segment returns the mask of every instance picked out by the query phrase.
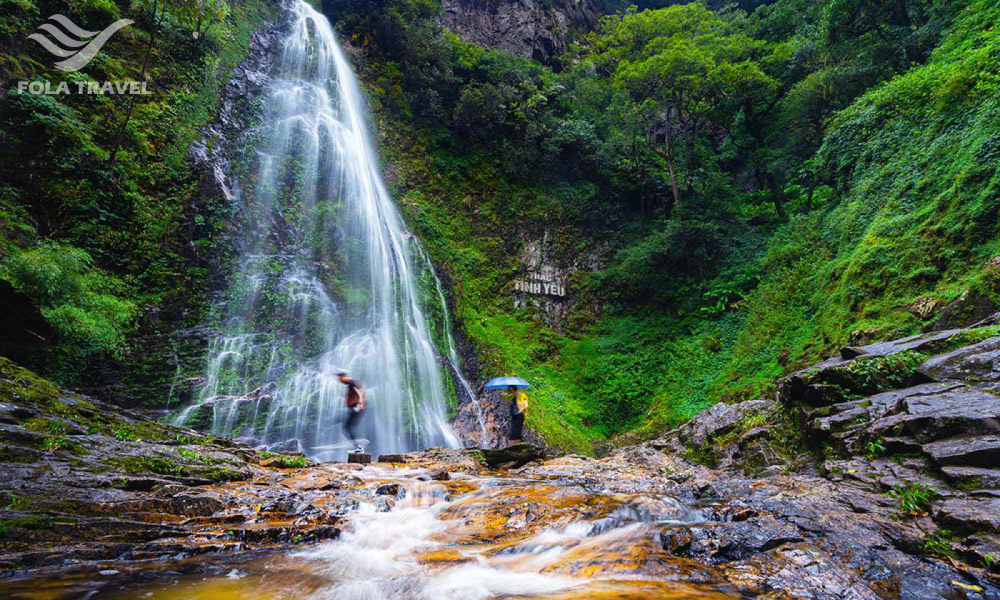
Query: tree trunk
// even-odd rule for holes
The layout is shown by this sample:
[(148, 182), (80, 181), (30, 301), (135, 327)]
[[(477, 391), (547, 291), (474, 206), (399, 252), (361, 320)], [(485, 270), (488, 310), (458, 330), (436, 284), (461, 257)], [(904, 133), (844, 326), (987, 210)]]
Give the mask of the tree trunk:
[[(152, 50), (155, 44), (158, 29), (157, 18), (157, 12), (159, 5), (159, 0), (154, 0), (152, 11), (152, 30), (138, 81), (142, 82), (145, 78)], [(130, 96), (129, 104), (125, 118), (116, 135), (108, 162), (109, 166), (113, 166), (115, 162), (117, 154), (120, 148), (122, 137), (132, 116), (137, 96), (135, 94)]]
[(666, 159), (671, 185), (674, 205), (673, 210), (676, 212), (680, 205), (680, 198), (679, 189), (672, 153), (672, 140), (668, 122), (665, 126), (664, 158)]
[(784, 221), (785, 218), (785, 213), (783, 203), (783, 193), (779, 188), (773, 176), (770, 172), (764, 171), (765, 178), (771, 193), (773, 201), (775, 205), (777, 216)]

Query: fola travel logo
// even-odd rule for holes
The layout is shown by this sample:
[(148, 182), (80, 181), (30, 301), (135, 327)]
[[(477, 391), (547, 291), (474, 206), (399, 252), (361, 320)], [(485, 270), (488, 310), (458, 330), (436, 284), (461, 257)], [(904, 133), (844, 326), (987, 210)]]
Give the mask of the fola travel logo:
[(115, 22), (99, 33), (85, 30), (79, 27), (64, 15), (54, 14), (44, 23), (37, 28), (51, 36), (50, 38), (43, 33), (32, 34), (27, 38), (37, 42), (53, 55), (65, 59), (55, 64), (58, 69), (68, 72), (75, 72), (88, 64), (96, 55), (107, 41), (119, 30), (134, 23), (130, 19), (122, 19)]
[[(36, 28), (38, 32), (29, 35), (27, 39), (33, 40), (55, 57), (63, 59), (53, 65), (60, 70), (71, 73), (78, 71), (90, 63), (109, 39), (120, 30), (134, 23), (131, 19), (120, 19), (99, 32), (85, 30), (77, 25), (69, 18), (61, 14), (54, 14)], [(72, 81), (75, 93), (86, 94), (148, 94), (145, 81)], [(55, 95), (71, 93), (70, 82), (62, 81), (55, 85), (48, 81), (18, 81), (18, 93)]]

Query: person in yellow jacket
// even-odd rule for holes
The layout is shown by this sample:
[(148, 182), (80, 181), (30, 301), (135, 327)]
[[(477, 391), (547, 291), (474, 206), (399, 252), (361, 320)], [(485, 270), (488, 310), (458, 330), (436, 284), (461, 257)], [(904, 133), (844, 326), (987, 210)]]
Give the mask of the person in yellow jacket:
[(511, 425), (509, 437), (510, 444), (522, 442), (522, 433), (525, 417), (525, 413), (528, 407), (528, 398), (526, 392), (520, 391), (516, 385), (511, 385), (507, 388), (511, 395), (510, 411), (511, 413)]

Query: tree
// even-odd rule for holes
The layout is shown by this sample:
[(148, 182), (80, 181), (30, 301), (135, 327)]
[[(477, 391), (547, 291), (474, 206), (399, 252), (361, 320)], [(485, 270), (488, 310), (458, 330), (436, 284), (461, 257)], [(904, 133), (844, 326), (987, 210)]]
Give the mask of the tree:
[[(644, 125), (646, 143), (666, 162), (675, 210), (681, 206), (681, 176), (700, 166), (697, 151), (698, 140), (708, 140), (717, 132), (730, 130), (738, 113), (759, 128), (763, 114), (774, 106), (778, 81), (765, 73), (756, 61), (770, 52), (768, 44), (735, 31), (731, 24), (698, 3), (639, 13), (634, 8), (621, 15), (607, 17), (602, 22), (600, 32), (590, 37), (588, 58), (626, 91), (638, 108), (636, 112)], [(690, 192), (691, 182), (689, 177), (684, 187)]]

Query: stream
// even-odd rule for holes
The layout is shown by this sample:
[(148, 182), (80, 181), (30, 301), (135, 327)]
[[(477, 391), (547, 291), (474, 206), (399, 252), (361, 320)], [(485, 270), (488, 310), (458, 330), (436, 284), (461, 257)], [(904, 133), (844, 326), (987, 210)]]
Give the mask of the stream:
[[(369, 466), (347, 475), (353, 486), (330, 494), (329, 500), (347, 508), (339, 539), (300, 549), (288, 545), (265, 552), (205, 556), (124, 566), (121, 574), (106, 566), (95, 580), (94, 574), (31, 582), (30, 588), (6, 590), (16, 598), (84, 598), (182, 600), (370, 600), (383, 599), (474, 600), (492, 598), (744, 598), (730, 584), (722, 582), (702, 565), (669, 556), (661, 547), (660, 535), (664, 528), (700, 527), (712, 519), (712, 506), (687, 505), (667, 495), (593, 492), (572, 481), (453, 473), (444, 481), (434, 481), (434, 471), (400, 466)], [(331, 477), (347, 465), (329, 464)]]

